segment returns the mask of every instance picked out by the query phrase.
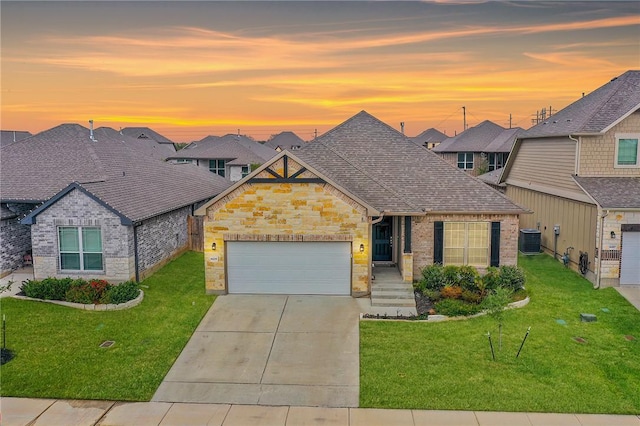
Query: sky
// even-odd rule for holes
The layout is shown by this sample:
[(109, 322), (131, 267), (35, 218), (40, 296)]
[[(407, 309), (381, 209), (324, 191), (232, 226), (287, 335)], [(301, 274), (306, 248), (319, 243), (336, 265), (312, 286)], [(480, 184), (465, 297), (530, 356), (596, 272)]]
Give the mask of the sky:
[(158, 1), (126, 2), (14, 2), (0, 1), (1, 106), (0, 123), (3, 130), (26, 130), (34, 133), (65, 123), (113, 127), (148, 126), (177, 142), (198, 140), (206, 136), (241, 132), (262, 141), (281, 131), (293, 131), (307, 141), (364, 110), (399, 130), (401, 121), (408, 137), (434, 127), (450, 136), (463, 131), (463, 106), (468, 128), (488, 119), (504, 127), (530, 127), (537, 112), (545, 108), (557, 111), (630, 69), (640, 69), (640, 2), (574, 1), (475, 2), (471, 1), (405, 2), (318, 2), (314, 1), (286, 2), (180, 2)]

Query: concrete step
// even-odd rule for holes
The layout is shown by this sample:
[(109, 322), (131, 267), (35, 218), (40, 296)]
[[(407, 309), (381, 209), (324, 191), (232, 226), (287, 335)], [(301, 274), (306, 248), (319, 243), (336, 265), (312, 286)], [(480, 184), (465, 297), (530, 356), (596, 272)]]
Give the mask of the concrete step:
[(385, 290), (402, 289), (402, 290), (406, 289), (413, 290), (413, 286), (409, 284), (403, 283), (373, 283), (372, 286), (373, 289)]
[(411, 307), (415, 308), (415, 299), (385, 299), (375, 298), (371, 297), (371, 305), (377, 307), (388, 307), (392, 308), (397, 307)]
[(371, 297), (374, 298), (397, 299), (406, 299), (415, 300), (415, 296), (414, 296), (413, 292), (401, 291), (385, 292), (381, 292), (374, 290), (371, 293)]

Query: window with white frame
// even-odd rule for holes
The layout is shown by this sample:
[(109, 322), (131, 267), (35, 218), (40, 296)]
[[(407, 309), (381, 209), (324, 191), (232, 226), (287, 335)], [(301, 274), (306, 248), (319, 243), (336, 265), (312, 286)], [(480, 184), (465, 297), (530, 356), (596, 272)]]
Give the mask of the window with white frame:
[(97, 227), (58, 227), (58, 237), (60, 268), (62, 270), (97, 271), (103, 270), (103, 257), (101, 229)]
[(488, 153), (488, 170), (491, 171), (502, 168), (506, 162), (507, 156), (508, 158), (508, 153)]
[(473, 169), (474, 159), (474, 153), (472, 152), (459, 152), (458, 155), (457, 164), (458, 168), (465, 170), (471, 170)]
[(177, 159), (177, 163), (181, 163), (190, 164), (194, 161), (191, 159)]
[(250, 172), (250, 166), (248, 165), (244, 166), (242, 166), (241, 173), (241, 177), (243, 178), (247, 176)]
[(210, 171), (219, 175), (223, 177), (225, 177), (225, 160), (209, 160), (209, 169)]
[(444, 265), (469, 265), (477, 267), (485, 267), (489, 265), (489, 223), (485, 222), (444, 222), (444, 229), (443, 261)]
[(623, 168), (627, 167), (634, 168), (640, 167), (640, 146), (639, 142), (640, 136), (639, 134), (616, 134), (615, 157), (615, 167), (619, 168)]

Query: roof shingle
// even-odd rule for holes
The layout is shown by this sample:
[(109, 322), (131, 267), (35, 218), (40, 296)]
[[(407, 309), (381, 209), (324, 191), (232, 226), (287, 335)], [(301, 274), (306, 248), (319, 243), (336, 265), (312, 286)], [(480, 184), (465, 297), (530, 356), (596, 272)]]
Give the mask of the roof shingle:
[(574, 180), (604, 209), (626, 208), (633, 209), (640, 209), (640, 177), (586, 177), (574, 176)]

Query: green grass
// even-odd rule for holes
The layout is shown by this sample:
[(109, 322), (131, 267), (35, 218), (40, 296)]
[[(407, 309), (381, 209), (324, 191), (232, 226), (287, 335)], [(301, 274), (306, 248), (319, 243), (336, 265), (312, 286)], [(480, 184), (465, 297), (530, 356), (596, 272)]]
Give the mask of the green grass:
[[(531, 301), (526, 307), (508, 311), (504, 318), (502, 351), (495, 350), (497, 361), (492, 361), (487, 336), (489, 331), (497, 347), (497, 323), (487, 316), (467, 320), (436, 323), (363, 321), (360, 327), (361, 348), (360, 403), (362, 407), (548, 412), (640, 414), (640, 313), (612, 288), (593, 290), (591, 283), (546, 255), (520, 257), (518, 265), (525, 269)], [(579, 313), (597, 314), (597, 322), (581, 323)], [(529, 325), (532, 329), (519, 358), (514, 358)], [(587, 343), (574, 342), (573, 337), (582, 337)], [(627, 341), (624, 335), (633, 335), (637, 340)], [(557, 324), (558, 319), (566, 320), (566, 325)]]
[[(7, 348), (14, 352), (15, 358), (0, 368), (0, 395), (5, 396), (146, 401), (150, 399), (215, 298), (205, 295), (203, 257), (201, 253), (187, 252), (141, 283), (145, 295), (142, 304), (129, 310), (105, 312), (83, 311), (46, 303), (2, 298), (1, 309), (7, 320)], [(109, 348), (98, 348), (104, 340), (115, 340), (115, 345)]]

